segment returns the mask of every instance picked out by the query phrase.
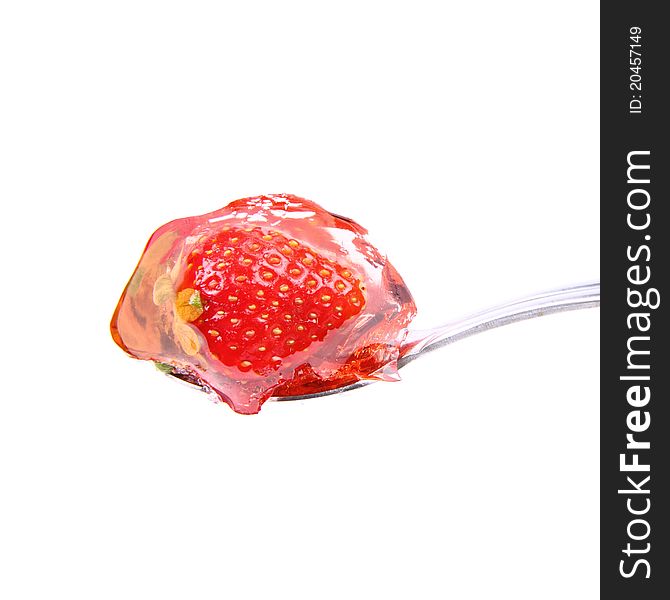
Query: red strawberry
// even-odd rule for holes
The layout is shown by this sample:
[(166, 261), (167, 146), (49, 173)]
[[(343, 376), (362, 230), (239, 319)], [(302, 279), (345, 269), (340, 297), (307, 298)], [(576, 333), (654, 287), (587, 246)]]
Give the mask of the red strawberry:
[(363, 379), (397, 380), (397, 360), (416, 307), (406, 286), (389, 261), (367, 239), (365, 229), (351, 220), (326, 211), (314, 202), (285, 193), (239, 199), (211, 213), (169, 221), (153, 234), (130, 281), (120, 299), (110, 326), (115, 340), (130, 356), (159, 363), (166, 371), (204, 389), (242, 414), (254, 414), (269, 397), (324, 391)]
[(321, 256), (312, 249), (275, 231), (255, 227), (251, 228), (225, 227), (199, 243), (189, 256), (185, 275), (176, 297), (177, 311), (182, 318), (196, 326), (206, 339), (211, 353), (225, 365), (237, 367), (242, 372), (253, 371), (261, 375), (279, 367), (286, 357), (324, 339), (331, 330), (337, 330), (350, 318), (361, 312), (365, 304), (364, 285), (351, 270)]

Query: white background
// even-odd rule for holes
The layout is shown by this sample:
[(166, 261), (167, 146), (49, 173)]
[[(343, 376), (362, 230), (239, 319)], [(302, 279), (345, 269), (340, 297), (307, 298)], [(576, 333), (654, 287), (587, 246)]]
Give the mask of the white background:
[(126, 356), (113, 344), (107, 328), (114, 306), (152, 230), (172, 218), (207, 212), (239, 197), (268, 192), (294, 192), (361, 222), (403, 275), (419, 307), (418, 327), (428, 327), (527, 292), (598, 278), (598, 6), (596, 2), (140, 2), (7, 2), (0, 8), (0, 195), (2, 202), (2, 351), (4, 367), (0, 411), (0, 595), (4, 598), (130, 599), (499, 598), (594, 598), (598, 591), (598, 310), (573, 312), (517, 324), (459, 342), (406, 367), (402, 381), (306, 402), (267, 404), (256, 417), (242, 417)]

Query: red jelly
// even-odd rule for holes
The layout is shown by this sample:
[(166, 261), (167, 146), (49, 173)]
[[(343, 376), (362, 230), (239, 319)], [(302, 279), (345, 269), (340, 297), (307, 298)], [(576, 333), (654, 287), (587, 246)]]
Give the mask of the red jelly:
[(411, 295), (393, 266), (366, 240), (366, 230), (351, 220), (330, 213), (310, 201), (290, 195), (273, 195), (241, 199), (213, 213), (172, 221), (154, 232), (119, 302), (111, 324), (113, 338), (131, 357), (158, 362), (163, 369), (210, 391), (239, 413), (254, 414), (269, 397), (305, 394), (340, 387), (362, 379), (398, 380), (396, 361), (409, 324), (416, 311)]

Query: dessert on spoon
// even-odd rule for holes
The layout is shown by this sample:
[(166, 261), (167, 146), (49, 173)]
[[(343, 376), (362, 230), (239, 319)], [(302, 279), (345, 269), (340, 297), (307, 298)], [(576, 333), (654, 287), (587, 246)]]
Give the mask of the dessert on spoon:
[(397, 380), (397, 363), (408, 326), (417, 311), (409, 291), (393, 266), (366, 238), (367, 231), (352, 220), (329, 213), (315, 203), (292, 195), (271, 195), (240, 199), (213, 213), (173, 221), (159, 228), (152, 236), (118, 304), (110, 327), (116, 343), (133, 357), (158, 362), (161, 369), (210, 391), (239, 413), (254, 414), (270, 396), (304, 394), (346, 386), (362, 379)]
[(159, 228), (151, 237), (140, 260), (117, 305), (111, 324), (113, 340), (132, 357), (155, 362), (160, 370), (200, 388), (241, 414), (255, 414), (269, 398), (288, 400), (319, 396), (355, 388), (374, 381), (398, 381), (398, 368), (426, 352), (475, 333), (512, 322), (555, 312), (599, 305), (599, 283), (554, 290), (497, 307), (427, 331), (408, 331), (417, 310), (409, 290), (388, 259), (367, 240), (367, 231), (352, 220), (326, 211), (312, 201), (283, 193), (241, 199), (206, 215), (175, 220)]

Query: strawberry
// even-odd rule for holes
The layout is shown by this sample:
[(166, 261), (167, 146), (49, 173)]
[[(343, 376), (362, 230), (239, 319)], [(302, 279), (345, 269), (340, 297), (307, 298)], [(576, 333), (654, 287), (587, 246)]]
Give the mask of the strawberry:
[(203, 389), (241, 414), (256, 414), (268, 398), (330, 390), (362, 379), (397, 380), (397, 359), (416, 308), (407, 287), (389, 261), (367, 240), (367, 231), (353, 220), (331, 213), (311, 201), (288, 193), (242, 198), (208, 214), (174, 220), (160, 227), (151, 237), (137, 267), (118, 304), (110, 325), (117, 344), (133, 357), (158, 363), (162, 370)]
[(311, 248), (278, 232), (260, 227), (225, 227), (199, 241), (188, 257), (185, 274), (176, 294), (175, 307), (180, 317), (198, 328), (206, 340), (210, 351), (218, 361), (245, 373), (251, 371), (261, 376), (277, 369), (290, 356), (325, 338), (329, 332), (339, 329), (347, 320), (360, 313), (365, 305), (364, 284), (351, 269), (324, 257)]

